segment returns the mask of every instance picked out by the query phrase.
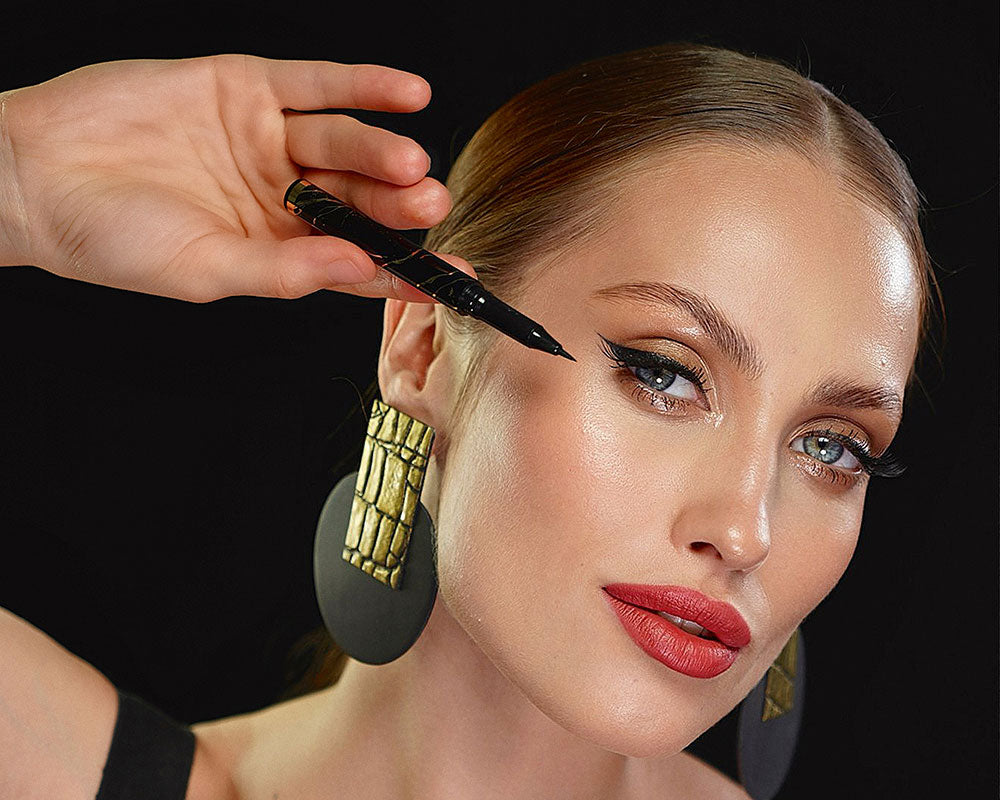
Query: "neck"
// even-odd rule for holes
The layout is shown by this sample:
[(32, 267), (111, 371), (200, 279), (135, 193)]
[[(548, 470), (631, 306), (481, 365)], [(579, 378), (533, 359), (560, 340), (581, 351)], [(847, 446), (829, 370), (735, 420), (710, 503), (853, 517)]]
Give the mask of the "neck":
[(624, 796), (636, 767), (633, 759), (604, 750), (565, 730), (543, 714), (486, 659), (438, 599), (428, 624), (418, 641), (403, 657), (387, 665), (373, 666), (351, 661), (336, 685), (324, 693), (321, 728), (315, 741), (323, 744), (313, 763), (318, 784), (336, 788), (336, 796), (388, 796), (404, 798), (528, 797), (565, 798)]

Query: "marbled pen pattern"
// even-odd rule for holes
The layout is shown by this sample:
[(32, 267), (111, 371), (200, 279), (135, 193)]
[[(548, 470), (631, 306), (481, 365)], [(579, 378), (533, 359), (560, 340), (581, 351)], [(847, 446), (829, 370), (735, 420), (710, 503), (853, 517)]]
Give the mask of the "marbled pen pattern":
[(324, 232), (350, 241), (363, 249), (376, 263), (427, 294), (466, 314), (470, 312), (470, 304), (464, 296), (466, 287), (474, 283), (474, 279), (423, 248), (408, 240), (396, 231), (381, 225), (307, 181), (299, 181), (291, 186), (286, 196), (286, 208)]

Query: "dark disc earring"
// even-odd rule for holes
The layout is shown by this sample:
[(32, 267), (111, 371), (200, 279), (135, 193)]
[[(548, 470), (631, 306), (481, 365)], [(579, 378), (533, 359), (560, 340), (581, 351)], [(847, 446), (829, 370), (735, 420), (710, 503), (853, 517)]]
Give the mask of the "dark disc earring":
[(781, 787), (790, 769), (794, 755), (804, 710), (805, 682), (805, 652), (804, 641), (800, 628), (796, 629), (761, 680), (741, 704), (738, 719), (738, 762), (741, 783), (754, 800), (772, 800)]
[(419, 499), (435, 430), (376, 398), (373, 404), (359, 470), (342, 478), (330, 493), (320, 514), (314, 546), (314, 577), (317, 600), (325, 624), (337, 645), (354, 659), (371, 664), (383, 664), (398, 658), (412, 646), (425, 626), (436, 598), (435, 532), (431, 518)]

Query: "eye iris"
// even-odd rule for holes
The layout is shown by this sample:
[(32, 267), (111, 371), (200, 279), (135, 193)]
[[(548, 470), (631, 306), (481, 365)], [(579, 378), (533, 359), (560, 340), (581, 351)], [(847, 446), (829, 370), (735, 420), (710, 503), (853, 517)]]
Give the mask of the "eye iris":
[(826, 463), (834, 463), (842, 456), (844, 448), (843, 445), (836, 441), (827, 437), (814, 435), (805, 437), (803, 441), (804, 450), (810, 455)]
[(667, 370), (660, 368), (640, 367), (636, 369), (636, 376), (641, 380), (645, 382), (652, 388), (658, 390), (666, 389), (673, 383), (676, 378), (676, 374)]

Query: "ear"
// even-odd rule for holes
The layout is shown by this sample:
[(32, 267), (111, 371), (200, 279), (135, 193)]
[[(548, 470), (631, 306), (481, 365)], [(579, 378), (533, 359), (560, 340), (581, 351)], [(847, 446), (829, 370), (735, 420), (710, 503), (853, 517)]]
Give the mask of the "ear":
[(416, 419), (438, 429), (447, 421), (454, 381), (450, 348), (446, 348), (446, 337), (444, 331), (443, 308), (436, 302), (416, 303), (390, 298), (385, 301), (383, 324), (383, 334), (378, 363), (378, 379), (383, 401)]

